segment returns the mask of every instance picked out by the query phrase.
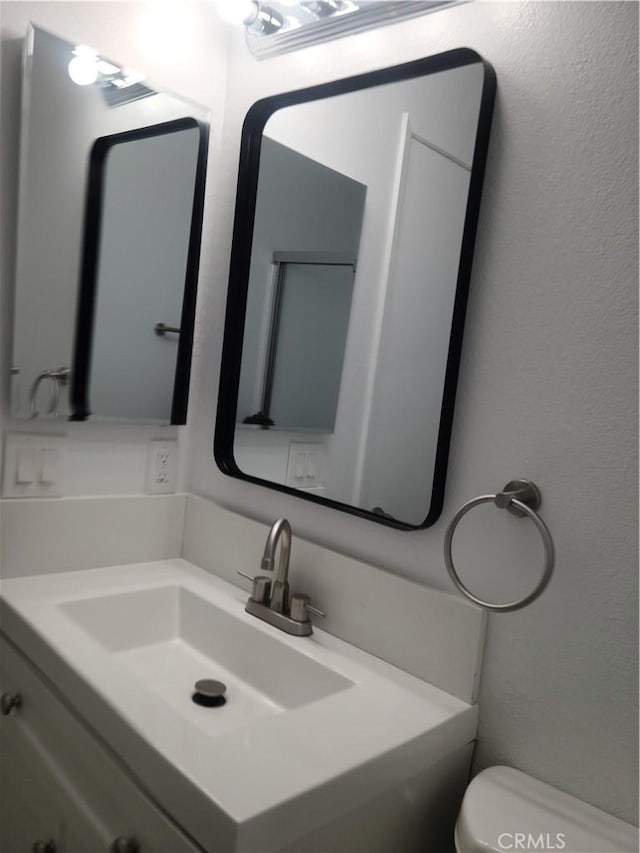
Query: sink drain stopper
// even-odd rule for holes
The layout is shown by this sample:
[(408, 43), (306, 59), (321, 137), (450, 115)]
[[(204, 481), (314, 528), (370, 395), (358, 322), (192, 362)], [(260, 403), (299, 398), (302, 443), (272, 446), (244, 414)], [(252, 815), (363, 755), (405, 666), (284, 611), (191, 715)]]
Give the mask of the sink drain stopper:
[(226, 700), (224, 695), (226, 691), (226, 685), (219, 681), (208, 679), (203, 679), (195, 682), (195, 691), (192, 696), (192, 701), (196, 704), (206, 707), (219, 707), (225, 704)]

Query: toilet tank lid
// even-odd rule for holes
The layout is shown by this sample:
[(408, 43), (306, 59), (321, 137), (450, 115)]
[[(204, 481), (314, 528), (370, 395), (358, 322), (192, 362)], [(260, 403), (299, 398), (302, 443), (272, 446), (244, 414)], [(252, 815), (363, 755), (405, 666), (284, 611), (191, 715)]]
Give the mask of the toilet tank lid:
[(459, 853), (488, 853), (492, 851), (563, 851), (567, 853), (638, 853), (638, 832), (637, 828), (551, 786), (510, 767), (498, 766), (483, 771), (472, 780), (466, 791), (456, 826), (456, 847)]

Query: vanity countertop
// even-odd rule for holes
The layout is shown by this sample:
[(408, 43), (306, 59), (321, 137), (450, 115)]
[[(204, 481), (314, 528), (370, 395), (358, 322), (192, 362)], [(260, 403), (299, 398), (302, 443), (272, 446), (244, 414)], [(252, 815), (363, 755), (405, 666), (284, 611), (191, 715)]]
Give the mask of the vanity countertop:
[[(203, 847), (255, 848), (266, 838), (281, 846), (376, 796), (472, 741), (476, 732), (478, 709), (318, 629), (309, 638), (293, 638), (245, 613), (246, 592), (179, 558), (164, 561), (3, 580), (0, 607), (2, 631), (128, 769), (143, 790), (186, 828)], [(226, 681), (228, 701), (222, 708), (203, 708), (190, 701), (194, 682), (198, 677)]]

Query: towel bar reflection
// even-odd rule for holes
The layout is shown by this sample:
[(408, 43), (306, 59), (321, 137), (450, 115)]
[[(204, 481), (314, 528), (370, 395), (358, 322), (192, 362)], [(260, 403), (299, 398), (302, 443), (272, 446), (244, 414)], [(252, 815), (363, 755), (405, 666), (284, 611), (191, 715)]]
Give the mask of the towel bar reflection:
[[(450, 578), (459, 590), (474, 603), (487, 610), (498, 612), (509, 612), (523, 608), (538, 598), (549, 583), (555, 563), (555, 552), (553, 540), (548, 528), (536, 511), (541, 503), (541, 494), (535, 483), (522, 479), (515, 479), (506, 484), (502, 492), (492, 495), (483, 495), (466, 502), (457, 512), (450, 523), (445, 534), (444, 547), (445, 562)], [(452, 558), (452, 545), (454, 532), (462, 517), (473, 508), (484, 503), (492, 503), (518, 517), (528, 517), (535, 525), (542, 539), (544, 550), (544, 569), (541, 579), (532, 592), (522, 598), (512, 602), (501, 604), (487, 602), (477, 596), (466, 587), (459, 577)]]

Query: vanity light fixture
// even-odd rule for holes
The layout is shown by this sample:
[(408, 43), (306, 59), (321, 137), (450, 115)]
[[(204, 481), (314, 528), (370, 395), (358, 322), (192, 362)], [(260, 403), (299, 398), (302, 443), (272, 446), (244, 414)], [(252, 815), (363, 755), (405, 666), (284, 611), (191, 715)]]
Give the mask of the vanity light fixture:
[(466, 0), (356, 0), (270, 0), (266, 2), (259, 0), (218, 0), (219, 13), (229, 22), (244, 24), (247, 46), (258, 59), (282, 53), (438, 10), (447, 6), (456, 5)]
[(77, 45), (72, 52), (72, 58), (69, 63), (68, 70), (69, 76), (73, 82), (80, 86), (92, 85), (97, 83), (108, 106), (113, 107), (156, 94), (155, 90), (143, 83), (144, 75), (134, 70), (118, 66), (100, 57), (97, 51), (86, 45)]
[(356, 10), (359, 7), (354, 3), (348, 2), (348, 0), (301, 0), (299, 5), (311, 12), (319, 19), (334, 15), (340, 15), (349, 13)]
[(279, 12), (273, 9), (270, 5), (254, 0), (249, 17), (244, 21), (247, 32), (260, 36), (269, 36), (278, 33), (285, 25), (285, 19)]
[[(283, 28), (288, 26), (286, 17), (267, 3), (256, 0), (218, 0), (218, 11), (222, 18), (230, 24), (244, 24), (247, 33), (263, 36), (275, 34)], [(292, 0), (279, 3), (280, 6), (288, 6), (292, 4)]]

